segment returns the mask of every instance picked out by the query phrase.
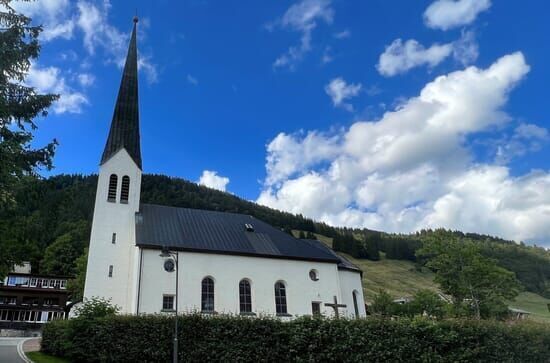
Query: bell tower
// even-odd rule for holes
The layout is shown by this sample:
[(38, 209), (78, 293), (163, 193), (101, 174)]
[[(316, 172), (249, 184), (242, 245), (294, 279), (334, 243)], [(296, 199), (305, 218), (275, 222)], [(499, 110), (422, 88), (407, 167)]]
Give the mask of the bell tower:
[(137, 275), (138, 249), (135, 245), (135, 213), (139, 211), (142, 165), (140, 145), (136, 30), (138, 19), (134, 17), (134, 23), (127, 55), (108, 137), (100, 164), (90, 242), (84, 294), (85, 299), (96, 297), (110, 299), (113, 305), (118, 305), (122, 313), (133, 313), (135, 309), (135, 296), (137, 292)]

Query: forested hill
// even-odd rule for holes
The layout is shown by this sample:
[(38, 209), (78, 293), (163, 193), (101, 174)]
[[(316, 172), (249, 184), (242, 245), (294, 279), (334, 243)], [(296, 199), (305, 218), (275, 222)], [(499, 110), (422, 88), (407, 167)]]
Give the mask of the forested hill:
[[(454, 234), (463, 238), (477, 241), (486, 255), (496, 259), (500, 265), (514, 272), (527, 290), (550, 297), (550, 253), (542, 248), (528, 246), (489, 236), (451, 231), (437, 231), (425, 230), (409, 235), (397, 235), (363, 229), (335, 228), (298, 215), (279, 211), (244, 200), (233, 195), (215, 190), (180, 179), (159, 175), (143, 175), (141, 201), (147, 203), (249, 214), (287, 231), (300, 230), (303, 237), (312, 238), (316, 234), (332, 238), (334, 250), (348, 253), (358, 258), (378, 260), (381, 252), (391, 259), (416, 261), (415, 252), (421, 245), (423, 240), (435, 234)], [(19, 185), (16, 191), (16, 208), (0, 216), (0, 247), (4, 261), (9, 257), (18, 260), (30, 260), (34, 270), (44, 273), (76, 274), (76, 259), (83, 254), (88, 244), (97, 179), (96, 175), (87, 176), (77, 175), (61, 175), (42, 180), (30, 178)]]

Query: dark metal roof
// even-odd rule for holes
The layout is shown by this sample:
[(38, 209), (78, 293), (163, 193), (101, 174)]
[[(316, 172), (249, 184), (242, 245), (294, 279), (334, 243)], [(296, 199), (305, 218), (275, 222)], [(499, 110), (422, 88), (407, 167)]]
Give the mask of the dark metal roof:
[(138, 87), (137, 53), (136, 36), (136, 30), (137, 18), (135, 18), (130, 42), (121, 82), (112, 120), (110, 131), (102, 157), (101, 164), (105, 163), (108, 160), (122, 148), (126, 150), (141, 170), (142, 166), (140, 143), (139, 122)]
[(346, 258), (338, 254), (330, 248), (320, 241), (316, 240), (306, 239), (308, 240), (302, 240), (309, 243), (313, 246), (327, 252), (331, 254), (339, 260), (338, 265), (339, 268), (361, 272), (363, 271)]
[[(320, 248), (310, 241), (297, 239), (282, 231), (260, 220), (248, 215), (202, 210), (146, 204), (141, 204), (140, 211), (136, 216), (136, 245), (143, 247), (159, 248), (165, 246), (171, 249), (200, 252), (258, 256), (278, 258), (323, 261), (337, 263), (341, 263), (340, 258), (328, 249)], [(255, 228), (253, 232), (246, 231), (245, 224), (250, 224)]]

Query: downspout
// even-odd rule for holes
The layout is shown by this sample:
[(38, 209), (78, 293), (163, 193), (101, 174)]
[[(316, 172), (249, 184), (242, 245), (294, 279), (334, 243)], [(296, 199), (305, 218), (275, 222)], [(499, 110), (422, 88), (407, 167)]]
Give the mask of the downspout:
[(136, 315), (139, 315), (140, 300), (141, 282), (142, 270), (143, 250), (144, 249), (140, 248), (140, 259), (139, 266), (138, 285), (137, 299), (136, 310)]

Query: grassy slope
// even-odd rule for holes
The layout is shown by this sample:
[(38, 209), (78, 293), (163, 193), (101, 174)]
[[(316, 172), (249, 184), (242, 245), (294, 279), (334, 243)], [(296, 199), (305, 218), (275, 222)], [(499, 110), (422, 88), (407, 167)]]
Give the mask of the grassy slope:
[(367, 301), (372, 301), (373, 296), (383, 289), (396, 298), (412, 296), (416, 291), (423, 289), (428, 289), (434, 291), (438, 291), (438, 286), (433, 280), (433, 273), (424, 268), (420, 271), (416, 269), (414, 264), (408, 261), (388, 260), (383, 257), (380, 261), (358, 260), (346, 255), (346, 257), (363, 270), (363, 286), (365, 297)]
[(529, 292), (523, 292), (514, 301), (510, 303), (510, 306), (516, 308), (531, 312), (534, 320), (544, 321), (550, 323), (550, 312), (548, 308), (548, 304), (550, 304), (550, 299), (547, 299), (539, 295)]
[[(390, 260), (383, 258), (379, 261), (373, 261), (361, 259), (356, 259), (346, 254), (341, 254), (363, 270), (363, 287), (365, 298), (368, 302), (372, 301), (373, 296), (382, 288), (396, 298), (404, 297), (413, 295), (417, 291), (423, 289), (429, 289), (434, 291), (438, 291), (438, 286), (433, 280), (434, 274), (427, 269), (417, 270), (414, 263), (408, 261)], [(509, 306), (524, 310), (532, 313), (531, 319), (550, 323), (550, 312), (546, 305), (550, 303), (550, 299), (546, 299), (536, 294), (529, 292), (522, 292)], [(332, 239), (317, 234), (317, 238), (332, 248)]]

